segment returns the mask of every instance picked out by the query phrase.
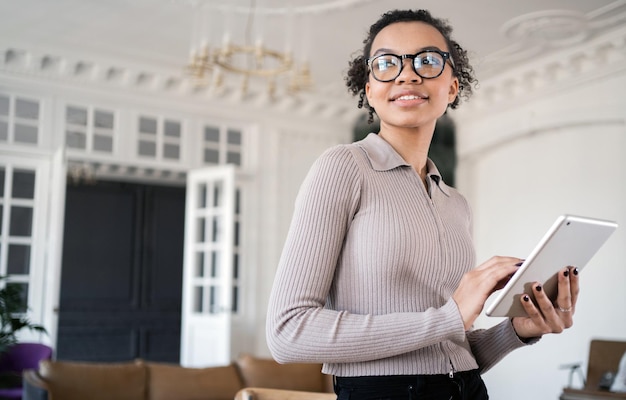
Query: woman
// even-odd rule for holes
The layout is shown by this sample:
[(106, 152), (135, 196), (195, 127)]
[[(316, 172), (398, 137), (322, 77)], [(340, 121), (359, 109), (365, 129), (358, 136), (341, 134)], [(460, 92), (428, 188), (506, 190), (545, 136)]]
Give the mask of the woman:
[(474, 77), (465, 52), (450, 36), (452, 28), (426, 11), (395, 11), (387, 12), (370, 29), (362, 54), (351, 62), (346, 83), (353, 94), (360, 96), (359, 106), (366, 105), (380, 119), (380, 131), (359, 142), (330, 148), (315, 162), (301, 188), (270, 298), (267, 325), (268, 346), (278, 362), (324, 362), (323, 372), (334, 375), (338, 399), (488, 399), (487, 391), (480, 376), (512, 350), (537, 341), (545, 333), (557, 333), (570, 326), (578, 292), (577, 270), (565, 267), (559, 275), (559, 296), (554, 305), (535, 284), (536, 305), (526, 295), (519, 298), (529, 317), (510, 319), (484, 331), (471, 329), (490, 294), (501, 288), (521, 264), (520, 258), (497, 256), (474, 268), (470, 209), (464, 197), (443, 182), (437, 168), (427, 156), (437, 119), (450, 107), (458, 106), (460, 94), (469, 97)]

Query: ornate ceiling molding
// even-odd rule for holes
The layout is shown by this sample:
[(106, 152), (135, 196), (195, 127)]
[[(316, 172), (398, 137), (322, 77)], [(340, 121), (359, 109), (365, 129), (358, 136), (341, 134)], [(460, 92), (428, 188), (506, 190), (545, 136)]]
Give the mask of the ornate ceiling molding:
[(502, 34), (514, 43), (508, 47), (487, 56), (483, 60), (479, 60), (481, 74), (485, 76), (496, 76), (502, 71), (507, 71), (521, 64), (532, 63), (545, 58), (557, 51), (584, 44), (605, 33), (620, 27), (626, 23), (626, 1), (618, 1), (587, 14), (563, 10), (549, 10), (522, 15), (507, 22), (501, 28)]
[[(512, 51), (507, 63), (501, 63), (500, 72), (486, 78), (479, 78), (479, 83), (474, 97), (457, 111), (460, 115), (480, 111), (491, 112), (493, 108), (504, 109), (521, 105), (539, 96), (544, 96), (574, 87), (591, 80), (606, 77), (626, 70), (626, 24), (621, 23), (619, 27), (612, 26), (613, 30), (602, 29), (588, 30), (568, 37), (554, 32), (550, 35), (553, 39), (548, 41), (546, 34), (540, 34), (544, 39), (541, 43), (545, 47), (522, 50), (517, 54)], [(523, 28), (517, 23), (517, 32), (533, 30), (528, 25)], [(626, 14), (616, 17), (614, 21), (621, 20)], [(519, 57), (518, 62), (511, 61)], [(581, 24), (583, 20), (575, 19)], [(588, 20), (585, 26), (590, 25)]]
[[(374, 0), (291, 0), (289, 6), (285, 6), (284, 2), (279, 2), (275, 4), (270, 1), (266, 1), (262, 4), (258, 4), (255, 8), (256, 13), (264, 15), (283, 15), (292, 13), (296, 15), (308, 14), (306, 15), (322, 14), (334, 11), (348, 9), (366, 4)], [(239, 5), (236, 1), (230, 0), (173, 0), (174, 2), (186, 4), (196, 7), (203, 7), (225, 11), (229, 10), (236, 13), (245, 14), (250, 13), (250, 5)]]
[(199, 88), (189, 79), (168, 70), (153, 70), (139, 66), (122, 65), (104, 61), (97, 61), (44, 52), (40, 53), (26, 49), (13, 47), (0, 48), (0, 77), (18, 77), (86, 88), (97, 89), (117, 94), (121, 92), (152, 96), (156, 94), (162, 95), (164, 99), (170, 98), (179, 102), (181, 98), (194, 104), (203, 103), (207, 109), (214, 104), (219, 108), (230, 105), (279, 113), (287, 112), (293, 115), (309, 116), (332, 120), (351, 122), (357, 118), (358, 111), (353, 103), (337, 96), (329, 96), (321, 91), (304, 92), (296, 95), (269, 97), (265, 88), (252, 85), (244, 96), (238, 83), (225, 84), (218, 88)]

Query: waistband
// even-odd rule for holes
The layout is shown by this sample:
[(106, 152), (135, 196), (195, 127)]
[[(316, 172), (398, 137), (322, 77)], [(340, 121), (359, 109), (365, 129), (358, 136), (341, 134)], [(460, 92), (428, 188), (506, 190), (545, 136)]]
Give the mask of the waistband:
[(448, 374), (424, 375), (401, 375), (379, 376), (340, 377), (336, 376), (333, 378), (336, 384), (343, 387), (352, 388), (367, 386), (409, 385), (417, 383), (421, 383), (432, 384), (450, 382), (451, 380), (458, 381), (464, 381), (480, 375), (477, 369), (476, 370), (462, 371), (455, 372), (452, 376)]

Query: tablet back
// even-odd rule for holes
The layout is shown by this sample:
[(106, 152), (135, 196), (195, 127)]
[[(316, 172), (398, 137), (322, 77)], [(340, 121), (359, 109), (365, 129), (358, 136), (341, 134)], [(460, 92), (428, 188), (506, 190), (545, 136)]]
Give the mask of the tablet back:
[(527, 315), (520, 302), (521, 293), (526, 293), (535, 301), (531, 286), (535, 282), (540, 282), (546, 294), (554, 301), (557, 294), (557, 273), (566, 266), (572, 266), (577, 267), (579, 271), (583, 269), (618, 226), (615, 222), (592, 218), (568, 215), (561, 215), (556, 221), (527, 258), (519, 269), (486, 310), (487, 316), (506, 316), (510, 317)]

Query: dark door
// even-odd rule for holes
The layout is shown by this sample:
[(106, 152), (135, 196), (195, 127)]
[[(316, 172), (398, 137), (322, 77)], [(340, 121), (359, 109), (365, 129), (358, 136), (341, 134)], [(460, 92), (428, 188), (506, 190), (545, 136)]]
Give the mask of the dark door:
[(56, 355), (58, 359), (93, 361), (123, 361), (139, 358), (152, 361), (179, 362), (185, 195), (185, 188), (99, 181), (95, 184), (67, 185), (58, 336)]

